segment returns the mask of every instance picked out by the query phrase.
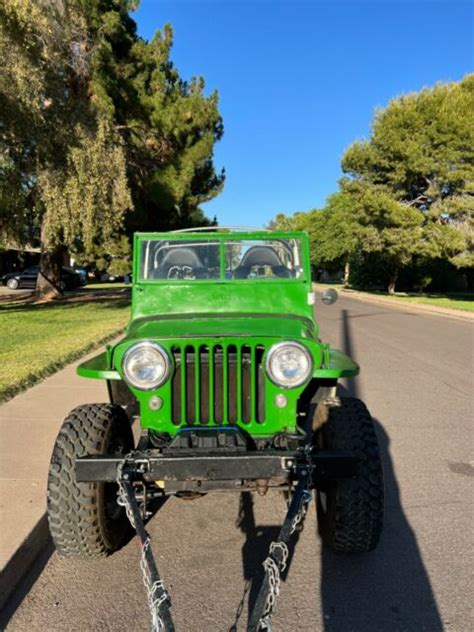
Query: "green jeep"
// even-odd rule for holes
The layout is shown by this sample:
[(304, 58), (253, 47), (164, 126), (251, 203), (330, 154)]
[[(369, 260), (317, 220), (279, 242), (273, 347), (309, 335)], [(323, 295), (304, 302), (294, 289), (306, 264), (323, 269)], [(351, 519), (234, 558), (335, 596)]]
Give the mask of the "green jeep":
[[(143, 233), (135, 234), (131, 318), (124, 338), (78, 368), (79, 376), (106, 380), (111, 403), (81, 405), (68, 415), (59, 433), (51, 460), (48, 490), (49, 527), (57, 550), (65, 556), (100, 557), (118, 549), (130, 533), (129, 518), (139, 517), (122, 497), (124, 483), (146, 519), (148, 502), (168, 494), (190, 499), (215, 490), (254, 491), (261, 494), (278, 489), (293, 497), (301, 481), (301, 489), (292, 516), (292, 527), (301, 517), (301, 508), (309, 499), (307, 490), (315, 490), (320, 534), (324, 544), (344, 553), (365, 552), (375, 548), (382, 528), (383, 484), (381, 461), (373, 422), (364, 404), (356, 399), (335, 397), (338, 378), (355, 376), (360, 369), (349, 357), (321, 341), (315, 319), (308, 238), (305, 233), (208, 229), (170, 233)], [(141, 424), (134, 441), (132, 423)], [(331, 291), (321, 299), (332, 303)]]

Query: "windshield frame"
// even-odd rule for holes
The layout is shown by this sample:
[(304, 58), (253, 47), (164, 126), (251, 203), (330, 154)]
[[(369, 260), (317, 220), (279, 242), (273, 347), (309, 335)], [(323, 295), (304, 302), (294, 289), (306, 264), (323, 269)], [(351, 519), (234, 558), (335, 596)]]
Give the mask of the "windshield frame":
[[(297, 283), (311, 283), (311, 272), (309, 256), (309, 246), (307, 234), (299, 231), (284, 232), (280, 231), (231, 232), (204, 231), (198, 232), (175, 233), (171, 232), (161, 233), (134, 233), (133, 285), (190, 285), (225, 284), (234, 283), (241, 284), (282, 283), (286, 284)], [(219, 252), (220, 270), (219, 278), (188, 279), (171, 279), (141, 278), (141, 261), (142, 245), (143, 241), (212, 242), (219, 242), (220, 254)], [(286, 242), (292, 239), (300, 240), (300, 253), (301, 259), (300, 266), (303, 272), (303, 276), (286, 278), (277, 277), (235, 278), (226, 278), (225, 243), (231, 241), (282, 241)]]

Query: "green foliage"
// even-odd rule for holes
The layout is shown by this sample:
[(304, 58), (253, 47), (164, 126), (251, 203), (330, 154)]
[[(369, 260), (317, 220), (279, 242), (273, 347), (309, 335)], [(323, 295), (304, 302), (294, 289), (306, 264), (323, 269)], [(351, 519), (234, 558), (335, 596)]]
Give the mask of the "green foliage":
[(86, 253), (93, 253), (93, 244), (100, 240), (109, 240), (122, 225), (123, 211), (131, 206), (131, 199), (125, 176), (125, 159), (114, 132), (106, 122), (99, 120), (98, 129), (91, 134), (81, 128), (77, 132), (78, 145), (69, 149), (64, 172), (38, 176), (38, 182), (45, 208), (43, 220), (43, 245), (51, 249), (66, 244), (72, 249), (78, 241)]
[(435, 276), (432, 262), (447, 261), (459, 268), (464, 268), (468, 279), (474, 264), (474, 74), (457, 83), (439, 84), (432, 88), (397, 98), (375, 114), (370, 139), (355, 143), (347, 149), (341, 162), (345, 176), (340, 183), (340, 190), (329, 197), (324, 208), (287, 217), (278, 214), (273, 224), (282, 228), (301, 228), (309, 232), (313, 247), (313, 264), (330, 268), (335, 266), (351, 268), (351, 281), (363, 285), (390, 281), (389, 288), (392, 292), (399, 273), (405, 269), (416, 267), (412, 280), (420, 288), (426, 287)]
[(126, 217), (127, 232), (138, 230), (163, 230), (208, 222), (200, 209), (200, 205), (219, 194), (224, 184), (224, 173), (216, 174), (212, 160), (214, 143), (222, 137), (223, 127), (218, 108), (218, 96), (215, 92), (208, 96), (204, 96), (205, 84), (203, 77), (193, 78), (188, 82), (182, 79), (170, 59), (173, 37), (172, 26), (167, 25), (148, 43), (137, 37), (135, 24), (127, 14), (128, 3), (112, 3), (102, 0), (95, 10), (92, 6), (89, 16), (94, 32), (100, 33), (101, 44), (93, 55), (92, 65), (94, 69), (92, 84), (100, 98), (101, 105), (117, 122), (127, 159), (127, 167), (135, 210)]
[(308, 213), (298, 212), (291, 216), (287, 216), (281, 213), (276, 216), (274, 220), (270, 221), (267, 228), (271, 230), (283, 230), (285, 231), (300, 230), (307, 232), (310, 237), (312, 246), (311, 253), (311, 263), (315, 266), (322, 262), (322, 258), (318, 240), (322, 233), (322, 228), (324, 224), (322, 216), (322, 211), (315, 210)]
[(131, 260), (132, 250), (129, 239), (126, 235), (113, 235), (108, 241), (95, 244), (92, 250), (87, 253), (81, 252), (73, 252), (74, 259), (79, 265), (86, 266), (91, 270), (97, 273), (107, 272), (111, 274), (122, 275), (130, 273), (132, 268), (132, 262)]
[[(125, 211), (131, 207), (124, 152), (113, 124), (88, 90), (91, 71), (90, 49), (91, 44), (86, 15), (80, 1), (45, 3), (32, 3), (27, 0), (5, 0), (0, 9), (0, 53), (4, 61), (0, 82), (1, 123), (0, 128), (0, 187), (2, 192), (1, 227), (4, 238), (22, 243), (34, 237), (41, 240), (42, 252), (54, 252), (64, 247), (73, 248), (79, 241), (86, 252), (96, 239), (106, 239), (121, 225)], [(19, 203), (10, 205), (16, 194)]]
[(58, 0), (33, 4), (30, 0), (5, 0), (0, 6), (0, 56), (2, 60), (0, 83), (0, 234), (3, 241), (22, 243), (41, 241), (43, 252), (60, 254), (66, 247), (84, 260), (95, 257), (98, 265), (119, 265), (111, 243), (119, 238), (118, 250), (123, 249), (120, 233), (129, 235), (136, 230), (160, 230), (208, 222), (199, 206), (221, 192), (225, 173), (216, 174), (213, 163), (213, 145), (221, 138), (223, 131), (216, 92), (206, 97), (204, 81), (201, 77), (184, 82), (170, 60), (172, 30), (169, 24), (148, 43), (139, 38), (129, 10), (138, 3), (127, 0)]
[[(346, 152), (342, 161), (343, 170), (362, 187), (378, 189), (405, 206), (419, 211), (423, 219), (423, 235), (419, 242), (421, 254), (427, 258), (448, 258), (459, 267), (472, 267), (474, 256), (474, 75), (469, 75), (459, 82), (442, 84), (394, 99), (386, 108), (377, 112), (373, 124), (370, 140), (353, 144)], [(399, 263), (405, 265), (404, 258)]]

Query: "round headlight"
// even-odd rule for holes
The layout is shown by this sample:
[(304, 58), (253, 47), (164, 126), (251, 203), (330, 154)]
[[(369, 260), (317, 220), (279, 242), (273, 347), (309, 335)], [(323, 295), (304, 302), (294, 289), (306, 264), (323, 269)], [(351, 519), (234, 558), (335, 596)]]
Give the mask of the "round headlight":
[(157, 344), (150, 342), (141, 342), (129, 348), (124, 355), (122, 362), (122, 366), (125, 378), (129, 384), (141, 390), (150, 390), (156, 388), (165, 382), (169, 375), (171, 367), (169, 357), (165, 350)]
[(271, 347), (268, 353), (266, 363), (266, 370), (269, 377), (276, 385), (286, 388), (294, 388), (302, 385), (310, 378), (313, 368), (313, 363), (311, 355), (306, 347), (293, 341), (279, 343)]

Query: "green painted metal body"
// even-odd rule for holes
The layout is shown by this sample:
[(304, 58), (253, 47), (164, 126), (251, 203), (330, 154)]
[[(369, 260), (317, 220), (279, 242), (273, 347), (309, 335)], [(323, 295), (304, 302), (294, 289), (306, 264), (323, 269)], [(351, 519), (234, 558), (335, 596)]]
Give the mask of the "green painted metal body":
[[(309, 349), (314, 363), (313, 379), (333, 379), (357, 375), (359, 368), (349, 357), (321, 342), (313, 312), (308, 236), (298, 232), (256, 232), (246, 233), (144, 233), (135, 235), (131, 318), (124, 337), (119, 343), (78, 367), (79, 376), (121, 381), (123, 375), (121, 366), (123, 355), (130, 346), (142, 340), (156, 341), (169, 353), (173, 363), (172, 377), (159, 388), (148, 392), (130, 388), (139, 403), (142, 427), (174, 435), (182, 427), (189, 424), (224, 425), (235, 422), (253, 436), (269, 436), (283, 431), (294, 432), (296, 427), (298, 399), (307, 385), (292, 389), (284, 389), (273, 384), (264, 373), (265, 357), (271, 346), (284, 340), (298, 341)], [(218, 244), (221, 252), (221, 273), (218, 279), (141, 279), (139, 259), (143, 240), (175, 240), (183, 243), (210, 240)], [(301, 278), (225, 278), (223, 245), (232, 240), (301, 240)], [(287, 405), (283, 408), (276, 407), (275, 398), (280, 392), (287, 397)], [(149, 404), (151, 397), (160, 397), (163, 403), (159, 410), (152, 410)], [(216, 389), (221, 389), (222, 400), (217, 411), (214, 400)], [(194, 358), (191, 371), (189, 358)], [(247, 395), (242, 397), (244, 387)]]

